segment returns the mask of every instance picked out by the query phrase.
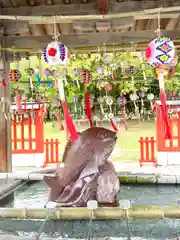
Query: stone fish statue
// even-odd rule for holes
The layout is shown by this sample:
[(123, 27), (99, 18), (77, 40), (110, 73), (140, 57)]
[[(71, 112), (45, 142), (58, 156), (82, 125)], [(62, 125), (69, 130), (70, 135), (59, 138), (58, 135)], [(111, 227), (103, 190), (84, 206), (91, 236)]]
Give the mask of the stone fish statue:
[(116, 132), (100, 127), (93, 127), (79, 133), (79, 138), (75, 141), (69, 141), (65, 149), (63, 159), (64, 167), (59, 167), (56, 172), (54, 177), (49, 177), (45, 176), (44, 180), (50, 189), (49, 201), (53, 201), (64, 207), (81, 207), (86, 206), (89, 200), (96, 200), (101, 205), (117, 206), (117, 194), (119, 190), (119, 180), (116, 174), (113, 164), (108, 160), (114, 148), (117, 139)]

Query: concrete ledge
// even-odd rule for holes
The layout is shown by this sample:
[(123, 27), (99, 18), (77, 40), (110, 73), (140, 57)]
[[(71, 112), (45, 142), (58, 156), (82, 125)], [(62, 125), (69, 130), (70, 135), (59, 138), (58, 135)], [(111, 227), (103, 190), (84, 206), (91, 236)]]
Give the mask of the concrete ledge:
[(140, 174), (134, 175), (136, 174), (128, 175), (124, 175), (118, 174), (120, 181), (120, 183), (125, 184), (150, 184), (161, 185), (159, 184), (166, 185), (179, 185), (180, 183), (180, 175), (179, 178), (176, 178), (176, 176), (165, 175), (147, 174)]

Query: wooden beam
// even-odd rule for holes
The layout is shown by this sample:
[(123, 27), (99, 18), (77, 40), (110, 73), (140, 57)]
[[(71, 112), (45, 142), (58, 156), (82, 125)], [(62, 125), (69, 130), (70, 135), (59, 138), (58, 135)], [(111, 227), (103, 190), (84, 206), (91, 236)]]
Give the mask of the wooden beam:
[[(105, 33), (107, 32), (99, 33), (90, 33), (74, 35), (60, 35), (59, 37), (59, 41), (63, 43), (69, 47), (92, 46), (99, 46), (103, 43), (106, 43), (108, 45), (115, 45), (120, 43), (140, 42), (147, 42), (152, 39), (156, 37), (156, 35), (154, 31), (132, 31), (130, 32), (121, 32), (117, 33), (111, 32)], [(26, 37), (14, 36), (9, 36), (5, 38), (7, 47), (11, 47), (13, 46), (17, 48), (28, 48), (41, 49), (45, 47), (51, 40), (52, 42), (52, 37), (50, 36), (30, 36)], [(180, 34), (180, 31), (170, 31), (162, 30), (161, 32), (163, 36), (165, 36), (169, 37), (174, 40), (179, 38)]]
[[(2, 11), (2, 15), (23, 16), (50, 16), (55, 15), (53, 16), (60, 15), (86, 15), (90, 13), (91, 14), (99, 14), (99, 10), (97, 2), (92, 2), (94, 3), (82, 4), (70, 4), (66, 5), (64, 4), (50, 5), (30, 6), (26, 6), (14, 8), (3, 8)], [(171, 7), (174, 6), (180, 6), (179, 0), (173, 0), (173, 2), (169, 0), (163, 1), (165, 0), (146, 0), (144, 1), (128, 1), (117, 3), (119, 2), (113, 2), (109, 3), (109, 13), (128, 13), (139, 11), (144, 11), (145, 14), (148, 14), (147, 10), (161, 7), (164, 8), (169, 8), (169, 12), (171, 12)], [(157, 18), (157, 9), (155, 9), (154, 14), (155, 12)], [(162, 14), (164, 11), (164, 9), (162, 9)]]
[(170, 19), (166, 27), (167, 30), (171, 30), (176, 29), (176, 27), (180, 21), (180, 17), (176, 18), (178, 19)]

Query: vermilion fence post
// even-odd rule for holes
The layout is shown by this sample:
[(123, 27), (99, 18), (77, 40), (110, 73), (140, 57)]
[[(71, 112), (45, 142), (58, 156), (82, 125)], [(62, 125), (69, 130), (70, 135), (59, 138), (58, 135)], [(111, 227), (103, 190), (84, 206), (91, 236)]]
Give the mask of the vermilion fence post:
[(55, 162), (54, 159), (54, 142), (52, 138), (50, 141), (50, 156), (49, 163), (54, 163)]
[(44, 143), (45, 160), (43, 166), (41, 167), (45, 168), (48, 165), (52, 164), (56, 164), (58, 165), (60, 161), (59, 160), (59, 145), (60, 143), (58, 139), (46, 139)]
[(16, 115), (14, 115), (13, 126), (13, 138), (14, 142), (13, 147), (14, 145), (14, 150), (17, 150), (17, 126)]
[(140, 165), (141, 168), (144, 163), (151, 163), (155, 166), (157, 167), (157, 162), (155, 156), (155, 146), (156, 140), (155, 142), (154, 137), (151, 137), (150, 140), (147, 136), (145, 139), (142, 137), (141, 136), (139, 141), (140, 145), (140, 157), (139, 161)]
[(25, 148), (24, 143), (25, 142), (24, 139), (25, 141), (24, 137), (25, 139), (24, 132), (24, 114), (22, 114), (21, 117), (21, 147), (24, 151)]
[(29, 143), (29, 149), (32, 150), (32, 119), (30, 114), (28, 117), (28, 129)]

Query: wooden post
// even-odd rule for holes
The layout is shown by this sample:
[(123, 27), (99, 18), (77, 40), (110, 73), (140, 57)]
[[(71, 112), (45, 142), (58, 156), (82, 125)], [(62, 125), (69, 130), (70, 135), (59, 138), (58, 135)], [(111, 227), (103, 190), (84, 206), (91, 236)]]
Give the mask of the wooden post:
[[(12, 164), (11, 143), (11, 122), (10, 117), (11, 99), (10, 101), (11, 95), (10, 93), (11, 89), (11, 85), (9, 81), (9, 64), (7, 60), (7, 56), (6, 52), (1, 51), (0, 54), (0, 69), (4, 69), (4, 74), (6, 85), (6, 87), (2, 86), (2, 81), (0, 81), (0, 98), (1, 102), (0, 113), (0, 171), (5, 172), (11, 172), (12, 170)], [(4, 26), (0, 25), (0, 45), (3, 47), (7, 47), (5, 46), (4, 35)], [(4, 105), (4, 112), (3, 109), (3, 103)]]

